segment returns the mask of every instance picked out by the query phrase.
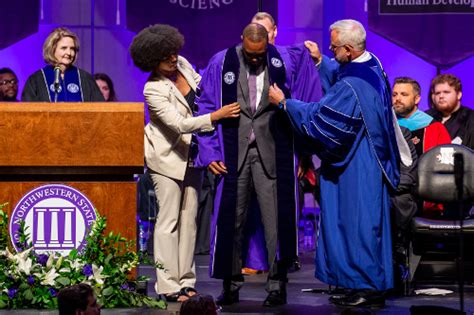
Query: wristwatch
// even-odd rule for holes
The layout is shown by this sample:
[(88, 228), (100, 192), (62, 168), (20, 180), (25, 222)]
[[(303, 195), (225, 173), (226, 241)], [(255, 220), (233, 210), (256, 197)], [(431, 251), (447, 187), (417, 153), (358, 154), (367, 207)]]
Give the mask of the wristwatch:
[(278, 106), (279, 110), (280, 109), (286, 110), (286, 100), (284, 97), (283, 99), (279, 101)]

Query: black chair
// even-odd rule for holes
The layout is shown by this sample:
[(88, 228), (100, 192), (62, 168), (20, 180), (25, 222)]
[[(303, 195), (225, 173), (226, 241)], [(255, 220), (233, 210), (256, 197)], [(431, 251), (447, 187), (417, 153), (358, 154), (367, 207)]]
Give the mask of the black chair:
[[(461, 227), (464, 240), (463, 245), (465, 268), (464, 281), (474, 282), (474, 218), (469, 218), (468, 214), (474, 198), (474, 152), (465, 146), (450, 144), (434, 147), (419, 158), (417, 195), (423, 200), (445, 204), (447, 209), (455, 209), (458, 214), (451, 220), (435, 220), (417, 217), (412, 220), (412, 240), (409, 257), (410, 279), (419, 283), (447, 282), (452, 283), (458, 280), (458, 269), (460, 242), (459, 243)], [(463, 160), (463, 165), (455, 167), (455, 161)], [(459, 207), (463, 208), (463, 220), (459, 220), (461, 211)], [(457, 187), (462, 187), (462, 194), (458, 191)]]

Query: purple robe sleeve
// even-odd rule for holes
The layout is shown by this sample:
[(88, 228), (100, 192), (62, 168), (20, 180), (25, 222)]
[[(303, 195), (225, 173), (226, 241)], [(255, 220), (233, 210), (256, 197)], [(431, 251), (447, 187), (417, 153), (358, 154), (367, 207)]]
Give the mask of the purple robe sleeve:
[[(205, 71), (200, 83), (200, 95), (196, 100), (198, 107), (198, 115), (208, 114), (222, 107), (221, 100), (221, 71), (224, 54), (226, 52), (220, 52), (211, 59), (208, 66)], [(199, 152), (195, 164), (199, 167), (207, 167), (212, 161), (223, 161), (222, 131), (221, 127), (218, 123), (214, 131), (206, 133), (199, 133), (197, 137), (199, 148)]]
[(318, 70), (307, 48), (302, 44), (295, 44), (297, 45), (283, 47), (279, 46), (277, 47), (285, 63), (287, 75), (287, 84), (290, 89), (292, 98), (307, 102), (314, 102), (319, 101), (322, 96), (322, 89)]

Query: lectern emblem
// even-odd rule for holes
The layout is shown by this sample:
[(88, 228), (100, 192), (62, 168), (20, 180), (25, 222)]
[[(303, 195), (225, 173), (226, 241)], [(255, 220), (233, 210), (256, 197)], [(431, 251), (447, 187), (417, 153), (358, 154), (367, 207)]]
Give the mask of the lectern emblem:
[(69, 186), (63, 185), (55, 184), (53, 185), (44, 185), (36, 188), (24, 195), (15, 207), (12, 213), (10, 221), (10, 235), (13, 242), (13, 246), (18, 250), (17, 243), (19, 239), (18, 230), (20, 226), (20, 222), (24, 220), (32, 243), (36, 252), (58, 252), (65, 256), (74, 248), (81, 249), (85, 244), (85, 236), (87, 231), (96, 219), (96, 214), (93, 206), (86, 196), (79, 191)]

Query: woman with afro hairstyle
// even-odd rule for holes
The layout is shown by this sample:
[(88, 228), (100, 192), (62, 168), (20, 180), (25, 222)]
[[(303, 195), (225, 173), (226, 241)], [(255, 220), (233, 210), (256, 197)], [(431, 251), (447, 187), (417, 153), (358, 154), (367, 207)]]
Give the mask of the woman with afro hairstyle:
[(164, 269), (157, 269), (157, 281), (154, 286), (157, 293), (164, 296), (167, 301), (184, 301), (196, 293), (194, 288), (196, 280), (194, 257), (194, 251), (196, 235), (196, 218), (198, 206), (198, 197), (204, 171), (193, 167), (197, 152), (197, 145), (193, 132), (208, 132), (214, 129), (214, 123), (220, 119), (239, 117), (241, 107), (236, 103), (225, 106), (214, 112), (193, 118), (195, 96), (199, 93), (197, 87), (201, 79), (200, 75), (194, 71), (190, 63), (178, 54), (184, 43), (184, 36), (173, 26), (157, 24), (144, 29), (135, 36), (130, 47), (130, 53), (135, 65), (144, 72), (151, 72), (143, 90), (151, 121), (145, 126), (145, 158), (153, 183), (159, 209), (154, 230), (154, 261), (163, 265)]

